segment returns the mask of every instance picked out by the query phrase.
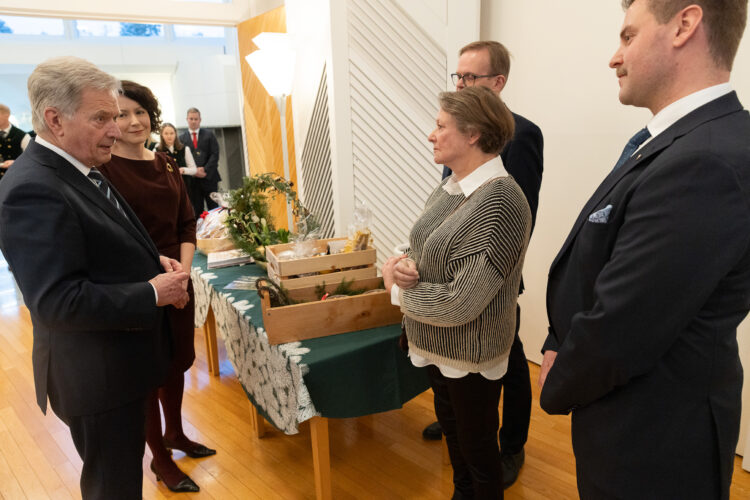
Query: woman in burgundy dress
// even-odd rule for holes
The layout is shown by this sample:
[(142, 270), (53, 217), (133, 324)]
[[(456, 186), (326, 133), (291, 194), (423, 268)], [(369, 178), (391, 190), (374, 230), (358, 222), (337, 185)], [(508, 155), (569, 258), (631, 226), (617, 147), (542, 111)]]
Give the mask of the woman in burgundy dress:
[[(190, 271), (196, 241), (194, 214), (178, 167), (174, 160), (163, 153), (150, 151), (144, 145), (153, 130), (159, 130), (161, 114), (157, 100), (149, 89), (131, 81), (122, 81), (123, 93), (118, 99), (120, 110), (117, 120), (122, 136), (114, 145), (110, 162), (100, 167), (101, 171), (127, 201), (149, 233), (161, 254), (180, 261), (184, 270)], [(184, 373), (194, 362), (194, 302), (192, 284), (189, 280), (187, 284), (190, 301), (184, 309), (167, 307), (173, 342), (174, 358), (164, 385), (150, 395), (146, 423), (146, 441), (153, 454), (151, 468), (158, 480), (163, 480), (170, 490), (180, 492), (194, 492), (200, 489), (173, 461), (169, 449), (178, 449), (195, 458), (213, 455), (216, 451), (190, 440), (183, 431), (181, 410), (184, 388)], [(159, 401), (164, 412), (165, 428), (162, 435)]]

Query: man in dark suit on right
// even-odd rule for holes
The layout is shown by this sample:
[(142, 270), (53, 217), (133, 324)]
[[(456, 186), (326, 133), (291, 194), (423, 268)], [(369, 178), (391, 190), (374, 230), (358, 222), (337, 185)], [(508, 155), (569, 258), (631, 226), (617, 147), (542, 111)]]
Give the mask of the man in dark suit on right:
[[(531, 389), (528, 363), (519, 334), (520, 324), (520, 307), (516, 306), (516, 331), (509, 357), (507, 371), (502, 379), (503, 397), (502, 423), (499, 433), (503, 482), (506, 489), (515, 482), (525, 459), (524, 446), (528, 437), (531, 408)], [(515, 124), (515, 130), (512, 141), (508, 143), (500, 155), (504, 166), (520, 186), (530, 207), (532, 218), (532, 230), (535, 222), (543, 170), (543, 135), (538, 126), (521, 115), (512, 112)], [(478, 41), (466, 45), (460, 50), (456, 73), (452, 75), (453, 81), (459, 91), (468, 86), (486, 86), (499, 95), (506, 84), (510, 70), (510, 54), (504, 45), (495, 41)], [(440, 439), (442, 434), (439, 423), (435, 422), (426, 427), (423, 434), (426, 439)], [(445, 165), (442, 178), (450, 176), (453, 172)], [(523, 292), (523, 281), (519, 293)]]
[(740, 422), (742, 373), (735, 330), (750, 308), (750, 119), (729, 83), (731, 68), (747, 21), (747, 0), (624, 0), (626, 12), (618, 49), (610, 63), (619, 80), (621, 103), (648, 108), (655, 116), (628, 144), (614, 168), (585, 205), (550, 269), (547, 299), (550, 326), (540, 378), (542, 407), (551, 414), (572, 414), (572, 436), (581, 499), (728, 499)]
[(193, 157), (198, 168), (193, 180), (190, 196), (194, 209), (197, 218), (203, 213), (204, 209), (211, 210), (219, 205), (210, 198), (210, 194), (218, 190), (218, 182), (222, 180), (218, 172), (219, 150), (219, 144), (213, 132), (209, 129), (200, 129), (201, 117), (200, 111), (192, 106), (187, 113), (188, 130), (180, 135), (180, 141), (192, 149)]

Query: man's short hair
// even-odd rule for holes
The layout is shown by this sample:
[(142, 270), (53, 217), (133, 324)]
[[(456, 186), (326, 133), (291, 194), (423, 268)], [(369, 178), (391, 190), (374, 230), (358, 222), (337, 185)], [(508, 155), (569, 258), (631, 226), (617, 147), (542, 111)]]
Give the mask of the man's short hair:
[(476, 41), (464, 46), (459, 52), (459, 56), (466, 52), (475, 51), (486, 49), (489, 53), (490, 65), (490, 71), (494, 74), (502, 75), (508, 78), (510, 67), (510, 54), (507, 48), (502, 44), (496, 41)]
[(186, 115), (188, 115), (191, 113), (196, 113), (200, 116), (201, 114), (198, 108), (192, 107), (190, 107), (187, 111)]
[(457, 128), (462, 134), (471, 133), (478, 133), (480, 137), (477, 144), (484, 153), (490, 153), (499, 154), (513, 136), (515, 124), (512, 114), (499, 96), (490, 89), (483, 86), (472, 86), (453, 92), (441, 92), (438, 98), (441, 110), (449, 114), (455, 119)]
[(115, 96), (120, 90), (120, 84), (118, 79), (104, 72), (88, 61), (76, 57), (69, 56), (50, 59), (40, 64), (34, 69), (27, 82), (28, 93), (32, 109), (32, 123), (34, 130), (38, 133), (48, 130), (44, 117), (45, 108), (52, 107), (57, 108), (65, 117), (72, 117), (80, 106), (82, 93), (86, 89), (101, 91), (111, 91)]
[(0, 104), (0, 114), (10, 114), (10, 108), (7, 106), (3, 104)]
[[(727, 70), (731, 70), (747, 21), (747, 14), (748, 0), (637, 0), (641, 1), (648, 1), (649, 10), (660, 24), (664, 24), (674, 17), (680, 10), (690, 5), (699, 5), (703, 11), (703, 21), (706, 27), (710, 54), (717, 66)], [(623, 9), (627, 10), (636, 0), (622, 0)]]

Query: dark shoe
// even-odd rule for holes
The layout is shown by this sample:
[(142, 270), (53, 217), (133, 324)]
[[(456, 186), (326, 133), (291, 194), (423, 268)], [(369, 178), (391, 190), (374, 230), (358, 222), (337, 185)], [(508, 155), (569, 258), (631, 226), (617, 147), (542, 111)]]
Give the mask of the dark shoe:
[(182, 478), (172, 483), (165, 478), (162, 477), (156, 470), (153, 459), (150, 466), (156, 477), (157, 481), (164, 480), (164, 483), (171, 492), (199, 492), (200, 490), (199, 486), (188, 476), (182, 472)]
[(501, 454), (502, 477), (504, 489), (506, 489), (512, 485), (516, 481), (525, 459), (525, 453), (523, 449), (519, 453), (513, 454)]
[(190, 444), (185, 446), (173, 443), (166, 438), (164, 438), (164, 445), (168, 450), (175, 449), (182, 451), (188, 456), (192, 458), (201, 458), (217, 454), (215, 450), (209, 448), (201, 444), (190, 442)]
[(440, 423), (436, 421), (429, 425), (424, 428), (422, 435), (425, 440), (441, 440), (443, 436), (442, 427), (441, 429)]

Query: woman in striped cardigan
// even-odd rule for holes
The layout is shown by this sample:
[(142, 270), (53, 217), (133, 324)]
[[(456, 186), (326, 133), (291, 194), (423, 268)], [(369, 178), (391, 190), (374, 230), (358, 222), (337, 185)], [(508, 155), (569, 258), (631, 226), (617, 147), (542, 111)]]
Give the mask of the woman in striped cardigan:
[(433, 145), (435, 163), (450, 166), (454, 174), (442, 182), (429, 197), (424, 210), (410, 232), (410, 248), (406, 255), (389, 259), (383, 267), (383, 279), (394, 304), (401, 306), (411, 361), (417, 366), (426, 366), (435, 398), (435, 410), (445, 435), (454, 472), (454, 498), (502, 498), (503, 490), (499, 450), (497, 441), (500, 380), (505, 373), (515, 330), (517, 298), (523, 261), (530, 233), (531, 219), (529, 207), (520, 188), (504, 169), (499, 153), (513, 135), (514, 123), (511, 113), (497, 95), (483, 87), (469, 87), (458, 92), (440, 93), (436, 128), (428, 138)]

